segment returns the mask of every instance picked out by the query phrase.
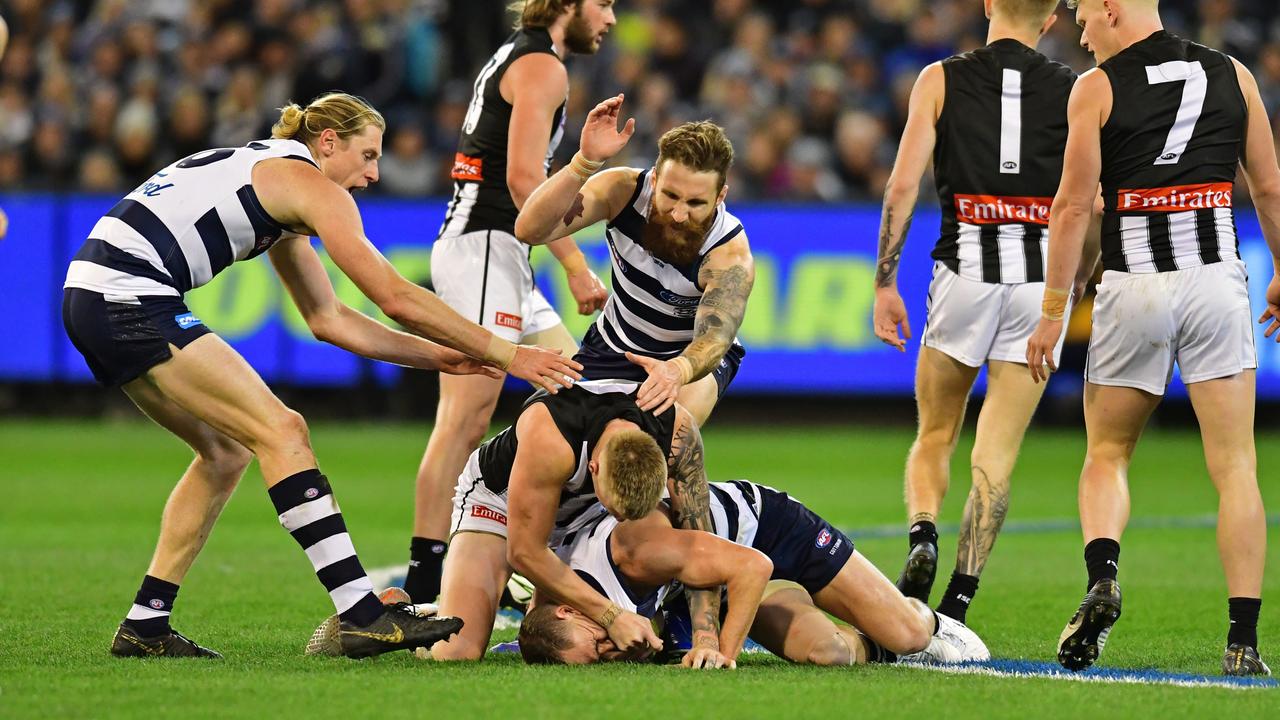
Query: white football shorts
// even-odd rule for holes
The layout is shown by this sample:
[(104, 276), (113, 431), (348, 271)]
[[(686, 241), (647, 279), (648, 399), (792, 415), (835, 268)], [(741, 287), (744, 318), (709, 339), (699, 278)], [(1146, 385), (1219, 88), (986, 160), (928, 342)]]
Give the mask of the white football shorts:
[(1230, 376), (1257, 367), (1252, 315), (1249, 303), (1246, 267), (1241, 261), (1232, 260), (1181, 270), (1152, 273), (1130, 273), (1106, 270), (1097, 289), (1085, 379), (1092, 384), (1135, 388), (1163, 396), (1176, 361), (1182, 381), (1187, 384)]
[(432, 247), (431, 274), (436, 294), (463, 317), (476, 322), (499, 337), (517, 343), (530, 336), (562, 324), (562, 320), (535, 284), (528, 258), (529, 247), (507, 233), (495, 229), (438, 238)]
[[(922, 345), (939, 351), (970, 367), (980, 367), (990, 360), (1026, 364), (1027, 340), (1038, 325), (1041, 316), (1044, 282), (1014, 283), (987, 283), (962, 277), (936, 261), (929, 291)], [(1064, 331), (1054, 349), (1053, 359), (1056, 366), (1060, 358), (1066, 323)]]

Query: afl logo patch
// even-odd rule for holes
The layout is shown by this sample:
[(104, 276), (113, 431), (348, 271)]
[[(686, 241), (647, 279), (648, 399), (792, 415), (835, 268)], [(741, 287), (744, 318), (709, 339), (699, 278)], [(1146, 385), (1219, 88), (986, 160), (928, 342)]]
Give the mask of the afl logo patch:
[(303, 494), (305, 498), (309, 500), (314, 499), (319, 496), (319, 490), (313, 487), (307, 489)]
[(158, 598), (154, 598), (148, 602), (149, 606), (156, 610), (163, 610), (165, 605), (164, 601)]
[(833, 537), (832, 533), (828, 529), (824, 528), (819, 533), (815, 541), (815, 546), (820, 549), (824, 548), (829, 545)]
[(1173, 160), (1178, 157), (1176, 153), (1170, 152), (1163, 155), (1160, 158), (1161, 161), (1169, 161)]
[(1002, 166), (1004, 169), (1011, 170), (1016, 170), (1018, 167), (1018, 163), (1013, 161), (1005, 161)]

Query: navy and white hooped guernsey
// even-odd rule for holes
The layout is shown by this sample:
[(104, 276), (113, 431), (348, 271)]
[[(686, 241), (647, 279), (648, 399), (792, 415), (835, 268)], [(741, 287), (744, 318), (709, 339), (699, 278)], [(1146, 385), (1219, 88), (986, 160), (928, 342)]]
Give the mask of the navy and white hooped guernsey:
[(252, 142), (243, 147), (213, 149), (192, 155), (165, 167), (127, 195), (96, 223), (70, 265), (63, 287), (83, 289), (119, 297), (178, 296), (205, 284), (235, 261), (250, 259), (265, 252), (288, 230), (266, 214), (252, 186), (252, 168), (260, 161), (272, 158), (290, 158), (317, 165), (307, 146), (295, 140), (272, 139)]
[(663, 359), (673, 357), (683, 351), (694, 337), (694, 320), (703, 291), (697, 284), (698, 270), (707, 254), (738, 236), (744, 230), (741, 222), (720, 203), (716, 209), (716, 215), (695, 262), (680, 266), (669, 264), (655, 257), (639, 243), (653, 197), (652, 168), (639, 172), (631, 200), (623, 210), (608, 222), (606, 233), (611, 252), (612, 274), (612, 293), (594, 326), (603, 341), (614, 353), (630, 352)]

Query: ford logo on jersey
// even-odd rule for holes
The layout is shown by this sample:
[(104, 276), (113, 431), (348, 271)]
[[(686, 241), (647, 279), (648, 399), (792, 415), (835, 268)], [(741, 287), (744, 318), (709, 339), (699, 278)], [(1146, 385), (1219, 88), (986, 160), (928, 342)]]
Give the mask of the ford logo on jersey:
[(833, 535), (828, 529), (824, 528), (819, 533), (815, 542), (815, 546), (820, 549), (826, 547), (831, 542)]
[(186, 330), (195, 326), (203, 324), (201, 320), (192, 313), (187, 313), (175, 316), (174, 320), (181, 330)]

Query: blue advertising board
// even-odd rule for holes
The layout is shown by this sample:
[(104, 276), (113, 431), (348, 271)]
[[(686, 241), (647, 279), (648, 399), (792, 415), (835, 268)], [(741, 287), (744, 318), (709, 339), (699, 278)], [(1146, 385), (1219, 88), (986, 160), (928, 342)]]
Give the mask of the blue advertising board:
[[(915, 333), (904, 354), (880, 344), (871, 330), (874, 264), (880, 210), (870, 206), (734, 205), (734, 212), (743, 221), (757, 264), (757, 278), (740, 336), (749, 351), (734, 385), (735, 392), (781, 394), (910, 394), (932, 263), (928, 256), (939, 225), (936, 211), (922, 209), (917, 214), (902, 262), (899, 283)], [(9, 236), (0, 243), (0, 381), (92, 381), (86, 366), (62, 331), (59, 309), (65, 267), (96, 220), (113, 204), (116, 198), (19, 195), (0, 198), (10, 220)], [(401, 369), (362, 359), (313, 339), (264, 258), (234, 265), (210, 284), (187, 295), (190, 308), (209, 326), (234, 345), (268, 381), (302, 385), (337, 386), (371, 381), (394, 383)], [(406, 202), (360, 199), (367, 235), (406, 277), (424, 282), (430, 275), (430, 246), (445, 209), (442, 201)], [(1272, 262), (1252, 211), (1237, 213), (1242, 252), (1250, 269), (1252, 306), (1259, 313)], [(539, 283), (572, 332), (580, 336), (592, 319), (578, 315), (555, 261), (545, 249), (536, 249), (531, 258)], [(1259, 395), (1280, 399), (1280, 349), (1259, 334)], [(592, 265), (607, 283), (609, 262), (599, 226), (577, 236)], [(382, 318), (375, 307), (326, 259), (339, 297), (357, 309)]]

